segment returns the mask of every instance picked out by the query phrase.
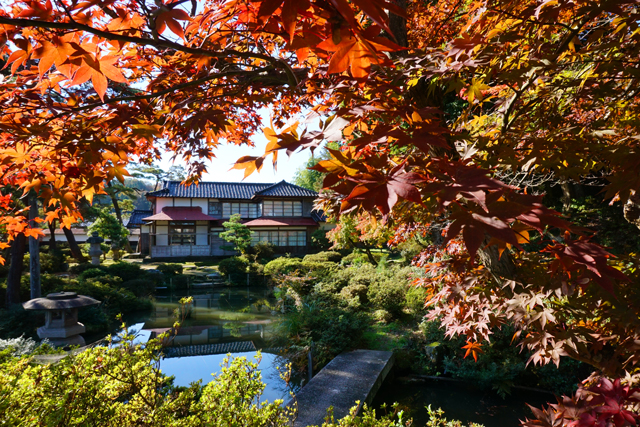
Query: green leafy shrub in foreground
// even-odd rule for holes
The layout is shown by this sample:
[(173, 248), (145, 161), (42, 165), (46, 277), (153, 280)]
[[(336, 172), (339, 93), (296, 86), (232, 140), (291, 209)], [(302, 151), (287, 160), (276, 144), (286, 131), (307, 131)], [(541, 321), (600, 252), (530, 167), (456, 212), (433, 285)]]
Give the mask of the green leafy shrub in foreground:
[[(34, 364), (28, 356), (16, 357), (15, 346), (0, 350), (0, 424), (32, 427), (45, 425), (56, 426), (91, 426), (118, 427), (140, 425), (151, 427), (240, 427), (283, 427), (292, 425), (295, 413), (279, 400), (272, 402), (260, 401), (265, 387), (258, 366), (260, 355), (251, 361), (243, 357), (224, 360), (220, 371), (206, 387), (197, 382), (188, 387), (174, 387), (171, 378), (163, 375), (160, 369), (161, 342), (154, 339), (143, 345), (133, 345), (133, 336), (122, 336), (119, 346), (90, 348), (76, 355), (71, 355), (54, 364)], [(354, 406), (346, 417), (336, 421), (330, 409), (322, 427), (407, 427), (411, 424), (402, 419), (402, 413), (396, 412), (377, 418), (375, 412), (365, 407), (362, 415), (357, 415), (358, 406)], [(463, 426), (443, 419), (441, 410), (433, 414), (427, 426)]]

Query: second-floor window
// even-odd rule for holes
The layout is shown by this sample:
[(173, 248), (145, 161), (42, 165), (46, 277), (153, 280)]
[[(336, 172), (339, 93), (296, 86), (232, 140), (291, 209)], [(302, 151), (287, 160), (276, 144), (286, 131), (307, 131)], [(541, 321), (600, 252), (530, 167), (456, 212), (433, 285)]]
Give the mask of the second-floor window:
[(234, 214), (239, 214), (243, 218), (258, 218), (261, 213), (260, 205), (256, 203), (228, 202), (222, 202), (222, 218), (228, 218)]
[(263, 210), (264, 216), (285, 217), (297, 217), (302, 216), (302, 201), (284, 201), (280, 200), (278, 201), (263, 201)]

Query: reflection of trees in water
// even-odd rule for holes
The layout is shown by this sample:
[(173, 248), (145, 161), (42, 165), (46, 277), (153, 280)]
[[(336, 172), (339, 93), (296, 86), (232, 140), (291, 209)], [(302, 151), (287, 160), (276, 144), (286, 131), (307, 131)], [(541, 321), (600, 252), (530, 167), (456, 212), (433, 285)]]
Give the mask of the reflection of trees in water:
[(237, 338), (242, 336), (241, 330), (242, 326), (242, 324), (235, 322), (227, 322), (223, 324), (223, 328), (228, 330), (230, 331), (230, 335)]
[[(263, 371), (263, 379), (265, 383), (269, 384), (271, 388), (277, 391), (283, 396), (288, 396), (291, 392), (296, 393), (300, 390), (302, 382), (302, 376), (291, 369), (291, 361), (285, 356), (275, 354), (263, 353), (263, 359), (267, 360), (268, 357), (273, 368), (267, 371)], [(282, 397), (286, 402), (287, 398)]]

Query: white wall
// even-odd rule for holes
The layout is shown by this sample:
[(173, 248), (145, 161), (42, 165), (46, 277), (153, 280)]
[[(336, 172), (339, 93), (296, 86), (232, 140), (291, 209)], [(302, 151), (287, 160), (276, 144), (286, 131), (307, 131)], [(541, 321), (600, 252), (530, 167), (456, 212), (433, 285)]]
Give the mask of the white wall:
[(154, 214), (160, 213), (164, 207), (171, 206), (173, 206), (173, 199), (171, 198), (157, 198), (156, 201)]
[(189, 198), (174, 198), (174, 205), (172, 206), (181, 207), (187, 207), (191, 206), (191, 199)]

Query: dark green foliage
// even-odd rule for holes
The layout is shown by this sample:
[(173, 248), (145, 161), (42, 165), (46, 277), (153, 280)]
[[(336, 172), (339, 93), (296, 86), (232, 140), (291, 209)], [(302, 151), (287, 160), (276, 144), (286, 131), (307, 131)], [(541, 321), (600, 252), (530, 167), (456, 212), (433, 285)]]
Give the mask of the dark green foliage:
[(513, 329), (508, 326), (493, 329), (491, 343), (482, 347), (483, 353), (479, 354), (477, 363), (471, 356), (464, 358), (465, 350), (460, 348), (465, 344), (464, 338), (447, 339), (437, 321), (422, 323), (421, 328), (425, 338), (424, 350), (422, 356), (424, 372), (432, 375), (445, 374), (470, 381), (482, 388), (493, 389), (500, 394), (508, 393), (513, 385), (523, 385), (549, 390), (559, 395), (573, 393), (579, 381), (591, 374), (592, 368), (587, 365), (568, 358), (562, 358), (559, 368), (552, 364), (540, 367), (526, 364), (530, 354), (511, 344)]
[(320, 253), (306, 255), (303, 260), (310, 262), (333, 262), (338, 263), (342, 260), (343, 256), (339, 252), (333, 251), (318, 252)]
[(45, 319), (44, 313), (24, 310), (21, 305), (16, 305), (8, 309), (0, 309), (0, 338), (5, 339), (12, 338), (16, 338), (24, 334), (28, 337), (38, 339), (36, 331), (38, 327), (44, 325)]
[(131, 280), (138, 279), (148, 274), (137, 264), (126, 262), (117, 262), (106, 267), (107, 274), (114, 276), (119, 277), (125, 282)]
[(82, 263), (74, 265), (69, 268), (69, 272), (73, 274), (79, 275), (80, 274), (86, 270), (91, 269), (97, 269), (95, 268), (101, 269), (106, 267), (101, 266), (97, 266), (87, 262), (88, 263)]
[(313, 341), (314, 370), (320, 369), (334, 357), (344, 351), (358, 347), (362, 339), (363, 333), (368, 325), (368, 319), (364, 314), (335, 306), (332, 302), (318, 298), (309, 298), (305, 303), (298, 307), (293, 307), (288, 312), (279, 326), (280, 345), (286, 344), (291, 345), (289, 352), (302, 367), (306, 358), (306, 351), (300, 352), (301, 348), (309, 347)]
[(225, 276), (230, 283), (239, 284), (246, 283), (246, 278), (247, 270), (250, 264), (249, 260), (244, 257), (231, 257), (221, 260), (218, 267), (219, 272)]
[(251, 247), (251, 252), (255, 258), (258, 262), (265, 263), (272, 260), (275, 254), (277, 246), (271, 242), (261, 241)]
[(228, 221), (223, 223), (225, 230), (224, 232), (220, 233), (220, 237), (231, 245), (221, 247), (226, 250), (234, 250), (239, 252), (244, 255), (246, 254), (251, 245), (252, 237), (252, 231), (245, 225), (241, 223), (241, 216), (238, 214), (232, 214)]
[(188, 289), (189, 283), (189, 278), (187, 275), (179, 274), (178, 275), (172, 276), (170, 279), (170, 286), (175, 290), (183, 290)]
[(159, 271), (168, 277), (174, 276), (183, 273), (183, 268), (182, 264), (169, 263), (167, 264), (160, 264), (155, 268)]
[(62, 250), (56, 249), (48, 252), (41, 251), (40, 253), (41, 273), (56, 273), (63, 272), (68, 270), (68, 265), (66, 262), (66, 257)]
[(123, 288), (131, 292), (138, 297), (145, 297), (153, 294), (155, 291), (157, 285), (157, 281), (152, 279), (146, 278), (139, 278), (126, 281), (122, 283), (122, 288)]
[(100, 277), (110, 276), (107, 271), (107, 269), (103, 267), (104, 268), (93, 268), (85, 270), (78, 276), (78, 280), (83, 281), (87, 280), (88, 279)]
[(311, 234), (311, 247), (324, 251), (329, 249), (332, 245), (330, 241), (326, 235), (326, 231), (320, 228), (316, 230)]

